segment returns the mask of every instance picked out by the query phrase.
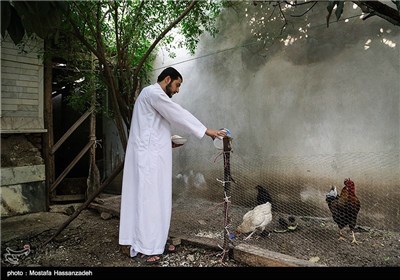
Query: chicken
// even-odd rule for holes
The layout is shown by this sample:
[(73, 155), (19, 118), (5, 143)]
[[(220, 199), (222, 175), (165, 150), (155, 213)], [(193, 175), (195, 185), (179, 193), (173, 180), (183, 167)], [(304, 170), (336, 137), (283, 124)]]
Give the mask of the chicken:
[(260, 185), (258, 185), (254, 188), (256, 188), (258, 192), (257, 195), (257, 205), (265, 204), (267, 202), (273, 203), (270, 195), (266, 188)]
[(330, 210), (332, 214), (333, 219), (339, 228), (339, 240), (344, 240), (342, 232), (343, 228), (348, 225), (352, 233), (353, 238), (352, 243), (359, 244), (355, 237), (354, 230), (356, 225), (358, 213), (359, 213), (361, 206), (360, 202), (358, 198), (355, 193), (355, 184), (350, 178), (346, 178), (344, 182), (344, 186), (339, 196), (337, 192), (336, 186), (332, 186), (330, 190), (326, 195), (326, 201)]
[(249, 211), (243, 216), (243, 220), (241, 224), (236, 228), (236, 234), (238, 235), (242, 233), (250, 233), (244, 240), (249, 239), (257, 230), (261, 230), (261, 234), (265, 230), (266, 226), (272, 221), (271, 202), (267, 202), (267, 203), (256, 206), (255, 208)]

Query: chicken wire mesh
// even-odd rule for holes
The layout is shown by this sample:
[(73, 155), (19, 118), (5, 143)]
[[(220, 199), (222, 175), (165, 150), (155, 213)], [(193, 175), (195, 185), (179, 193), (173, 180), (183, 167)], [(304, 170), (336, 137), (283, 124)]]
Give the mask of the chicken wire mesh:
[[(185, 161), (184, 167), (174, 167), (173, 193), (173, 207), (171, 233), (177, 235), (184, 235), (193, 238), (210, 238), (216, 241), (223, 251), (226, 238), (234, 246), (244, 243), (249, 245), (313, 262), (317, 265), (336, 266), (400, 266), (400, 210), (398, 202), (400, 197), (399, 180), (399, 152), (324, 155), (289, 157), (277, 156), (264, 157), (259, 154), (240, 155), (229, 151), (229, 170), (231, 175), (229, 195), (224, 188), (224, 177), (227, 171), (222, 151), (206, 154), (196, 158), (196, 162), (204, 161), (208, 167), (200, 170), (197, 164)], [(339, 228), (325, 199), (332, 186), (336, 186), (339, 196), (346, 178), (351, 178), (355, 185), (355, 193), (361, 204), (357, 217), (354, 235), (358, 243), (352, 243), (352, 233), (348, 225), (343, 228), (342, 233), (344, 240), (339, 240)], [(249, 232), (244, 234), (236, 232), (246, 213), (269, 200), (272, 206), (272, 220), (268, 222), (263, 233), (259, 228), (248, 240)]]

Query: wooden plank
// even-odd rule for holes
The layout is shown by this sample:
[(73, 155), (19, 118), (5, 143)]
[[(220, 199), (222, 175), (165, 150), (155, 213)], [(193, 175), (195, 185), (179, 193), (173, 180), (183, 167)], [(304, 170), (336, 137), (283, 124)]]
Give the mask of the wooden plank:
[(17, 80), (26, 81), (37, 81), (38, 79), (38, 71), (32, 75), (30, 75), (26, 73), (14, 74), (16, 73), (7, 73), (4, 71), (2, 71), (2, 78), (5, 79)]
[[(4, 56), (4, 54), (19, 56), (24, 57), (35, 58), (37, 59), (38, 58), (38, 54), (37, 50), (34, 50), (28, 47), (29, 48), (24, 48), (25, 52), (21, 51), (22, 50), (18, 47), (14, 45), (4, 44), (2, 42), (2, 47), (1, 52)], [(35, 45), (40, 43), (34, 43)]]
[(8, 98), (2, 97), (1, 100), (2, 100), (2, 104), (9, 104), (28, 105), (38, 105), (38, 99), (28, 99), (12, 98)]
[(15, 97), (16, 94), (34, 94), (37, 96), (39, 96), (39, 88), (37, 87), (26, 87), (18, 86), (2, 85), (2, 93), (4, 92), (13, 93)]
[(68, 130), (57, 142), (53, 147), (51, 151), (52, 154), (54, 154), (62, 144), (75, 130), (79, 125), (85, 121), (87, 117), (91, 114), (92, 110), (88, 110), (71, 126)]
[(36, 81), (28, 81), (16, 80), (15, 83), (16, 86), (29, 87), (33, 87), (38, 88), (39, 86), (39, 78), (37, 78)]
[(4, 103), (1, 104), (2, 116), (6, 116), (5, 112), (8, 111), (13, 112), (11, 111), (16, 111), (18, 108), (19, 107), (15, 104), (2, 104)]
[(4, 67), (5, 68), (12, 67), (17, 68), (30, 70), (34, 70), (38, 71), (41, 65), (30, 64), (15, 62), (17, 61), (3, 60), (3, 59), (1, 60), (2, 66), (2, 72)]
[(18, 96), (18, 98), (22, 99), (26, 99), (37, 100), (39, 99), (39, 95), (36, 93), (19, 93)]
[[(10, 119), (13, 118), (37, 118), (38, 114), (38, 110), (37, 109), (32, 111), (20, 111), (18, 106), (17, 105), (15, 111), (13, 110), (8, 110), (9, 107), (10, 109), (9, 105), (6, 105), (3, 107), (7, 106), (7, 110), (2, 108), (2, 118), (6, 118), (6, 117)], [(17, 121), (13, 121), (12, 120), (13, 124), (17, 124), (19, 122)]]
[(17, 130), (20, 128), (31, 129), (35, 130), (39, 128), (39, 129), (43, 129), (43, 126), (41, 126), (41, 122), (42, 122), (41, 118), (37, 117), (12, 117), (2, 116), (1, 119), (1, 129), (4, 130), (11, 128), (13, 128)]
[(41, 63), (40, 59), (28, 57), (23, 57), (16, 54), (17, 55), (9, 54), (3, 54), (2, 52), (2, 60), (11, 61), (15, 61), (21, 63), (36, 65), (40, 65)]
[[(54, 143), (53, 116), (52, 95), (52, 81), (53, 77), (52, 58), (50, 54), (45, 57), (43, 72), (43, 104), (44, 126), (49, 132), (43, 135), (43, 154), (45, 162), (46, 172), (46, 190), (48, 190), (55, 180), (55, 166), (54, 155), (50, 153)], [(48, 206), (50, 203), (50, 195), (53, 194), (48, 191), (47, 202)], [(45, 48), (47, 48), (50, 40), (45, 40)]]
[(25, 129), (15, 129), (9, 130), (1, 128), (0, 133), (6, 134), (10, 134), (27, 133), (45, 133), (48, 131), (45, 129), (33, 129), (29, 128)]
[(118, 217), (120, 216), (120, 212), (119, 209), (114, 209), (116, 208), (109, 205), (103, 205), (95, 203), (90, 203), (88, 207), (94, 209), (98, 210), (100, 213), (103, 212), (109, 213), (113, 215), (114, 216)]
[[(30, 112), (37, 112), (39, 111), (39, 109), (37, 105), (28, 105), (20, 104), (18, 105), (18, 109), (19, 111)], [(36, 114), (39, 115), (38, 113)]]
[(8, 92), (17, 93), (22, 92), (25, 87), (10, 86), (8, 85), (2, 85), (2, 93), (4, 92)]
[(321, 267), (323, 266), (321, 265), (304, 260), (298, 259), (291, 256), (271, 251), (257, 247), (246, 244), (240, 244), (235, 246), (233, 250), (233, 255), (234, 259), (240, 262), (245, 263), (251, 266), (256, 267), (312, 267), (316, 266)]
[(75, 194), (73, 195), (56, 195), (51, 197), (51, 201), (56, 202), (74, 201), (84, 200), (85, 198), (84, 194)]
[(5, 67), (3, 68), (2, 69), (2, 74), (13, 75), (22, 75), (33, 76), (37, 77), (39, 68), (37, 66), (36, 69), (26, 69), (19, 67)]
[(90, 148), (93, 144), (92, 142), (89, 142), (80, 152), (66, 168), (60, 175), (56, 180), (51, 186), (49, 191), (50, 193), (54, 191), (55, 189), (64, 178), (71, 170), (75, 165), (81, 158)]
[(6, 79), (2, 77), (1, 84), (3, 86), (10, 86), (29, 87), (38, 89), (39, 85), (39, 78), (36, 79), (36, 81), (23, 81), (12, 79)]
[(2, 77), (1, 82), (2, 87), (5, 86), (15, 87), (16, 85), (16, 80), (3, 79)]
[(120, 203), (121, 195), (110, 195), (112, 196), (104, 197), (99, 197), (95, 198), (95, 202), (99, 204), (114, 203)]

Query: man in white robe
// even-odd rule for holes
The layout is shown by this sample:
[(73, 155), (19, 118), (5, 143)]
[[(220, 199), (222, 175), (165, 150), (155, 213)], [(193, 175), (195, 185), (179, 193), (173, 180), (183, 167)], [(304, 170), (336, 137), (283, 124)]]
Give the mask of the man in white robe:
[(185, 109), (171, 100), (172, 95), (178, 93), (183, 80), (178, 71), (169, 66), (158, 76), (157, 83), (146, 87), (142, 90), (135, 103), (133, 113), (129, 137), (126, 151), (122, 184), (119, 237), (119, 245), (130, 246), (129, 252), (131, 257), (135, 257), (138, 253), (147, 257), (150, 262), (156, 262), (160, 259), (159, 255), (163, 253), (167, 242), (170, 225), (172, 208), (172, 149), (170, 124), (200, 139), (206, 134), (212, 138), (225, 136), (226, 132), (222, 130), (207, 129), (201, 122)]

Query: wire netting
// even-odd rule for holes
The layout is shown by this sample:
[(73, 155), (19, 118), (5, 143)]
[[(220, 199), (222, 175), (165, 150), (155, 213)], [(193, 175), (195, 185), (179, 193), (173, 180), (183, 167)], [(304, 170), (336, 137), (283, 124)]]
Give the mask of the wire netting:
[[(196, 164), (190, 160), (185, 161), (184, 167), (174, 167), (174, 195), (171, 232), (195, 238), (210, 238), (216, 241), (223, 251), (224, 239), (228, 238), (232, 246), (244, 243), (260, 248), (288, 255), (320, 265), (333, 266), (400, 266), (400, 210), (398, 201), (400, 197), (399, 151), (393, 151), (377, 153), (363, 153), (288, 157), (282, 156), (272, 156), (266, 157), (259, 154), (238, 154), (233, 150), (230, 154), (230, 167), (231, 181), (229, 193), (224, 192), (224, 177), (226, 170), (222, 151), (216, 151), (196, 158)], [(355, 184), (355, 192), (360, 201), (361, 207), (357, 217), (354, 235), (358, 243), (352, 243), (352, 233), (347, 225), (342, 231), (345, 240), (339, 240), (339, 229), (326, 202), (326, 195), (334, 185), (339, 194), (343, 187), (345, 178), (350, 178)], [(258, 192), (257, 186), (264, 188), (268, 194), (272, 207), (272, 221), (267, 224), (263, 233), (259, 229), (247, 240), (249, 233), (239, 234), (235, 231), (242, 222), (244, 214), (266, 201), (265, 197), (257, 199)], [(201, 161), (208, 163), (204, 169), (199, 168)], [(224, 205), (228, 202), (229, 207), (226, 212)], [(230, 216), (227, 225), (225, 215)]]

